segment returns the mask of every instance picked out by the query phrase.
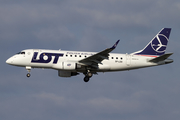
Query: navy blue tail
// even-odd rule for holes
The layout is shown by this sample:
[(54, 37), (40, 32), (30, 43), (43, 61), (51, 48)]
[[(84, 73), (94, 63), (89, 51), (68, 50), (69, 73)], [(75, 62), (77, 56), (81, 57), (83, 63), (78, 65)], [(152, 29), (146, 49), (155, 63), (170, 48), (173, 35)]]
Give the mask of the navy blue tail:
[(143, 55), (163, 55), (165, 53), (166, 49), (170, 34), (171, 30), (171, 28), (163, 28), (153, 39), (149, 42), (145, 48), (141, 50), (134, 53), (132, 54), (140, 55), (138, 54)]

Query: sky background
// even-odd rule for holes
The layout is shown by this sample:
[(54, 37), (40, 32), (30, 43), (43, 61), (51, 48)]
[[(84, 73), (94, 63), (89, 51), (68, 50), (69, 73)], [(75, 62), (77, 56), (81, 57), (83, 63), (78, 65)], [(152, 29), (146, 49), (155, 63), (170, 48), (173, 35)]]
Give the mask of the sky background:
[[(180, 67), (179, 63), (180, 55), (179, 49), (180, 47), (179, 37), (180, 38), (180, 0), (86, 0), (0, 0), (0, 79), (0, 120), (80, 120), (172, 120), (179, 120), (180, 116), (180, 73), (179, 75)], [(99, 73), (99, 75), (94, 75), (88, 83), (83, 82), (84, 74), (69, 78), (64, 78), (58, 77), (58, 71), (52, 70), (32, 69), (30, 78), (26, 77), (27, 71), (23, 68), (7, 65), (5, 62), (8, 58), (24, 49), (38, 48), (45, 49), (87, 51), (98, 52), (110, 47), (119, 39), (121, 40), (117, 47), (113, 52), (120, 53), (131, 53), (141, 49), (164, 27), (172, 28), (169, 43), (168, 42), (167, 52), (175, 52), (170, 58), (174, 59), (174, 63), (162, 66), (129, 71), (106, 73)]]

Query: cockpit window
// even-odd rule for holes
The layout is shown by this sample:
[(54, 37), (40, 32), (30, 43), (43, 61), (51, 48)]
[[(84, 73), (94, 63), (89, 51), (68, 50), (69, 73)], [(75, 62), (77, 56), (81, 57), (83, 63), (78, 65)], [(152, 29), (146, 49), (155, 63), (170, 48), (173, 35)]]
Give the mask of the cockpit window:
[(19, 54), (25, 54), (25, 52), (18, 52), (20, 53), (16, 53)]

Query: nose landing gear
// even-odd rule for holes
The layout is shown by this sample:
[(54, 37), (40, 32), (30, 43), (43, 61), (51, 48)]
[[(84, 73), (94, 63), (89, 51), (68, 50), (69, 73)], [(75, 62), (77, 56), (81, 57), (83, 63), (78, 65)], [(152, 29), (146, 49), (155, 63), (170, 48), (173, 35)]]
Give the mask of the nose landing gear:
[(31, 67), (30, 66), (26, 66), (26, 69), (28, 72), (26, 76), (29, 77), (31, 76), (30, 71), (31, 71)]
[(26, 76), (29, 77), (32, 75), (29, 73), (28, 72)]

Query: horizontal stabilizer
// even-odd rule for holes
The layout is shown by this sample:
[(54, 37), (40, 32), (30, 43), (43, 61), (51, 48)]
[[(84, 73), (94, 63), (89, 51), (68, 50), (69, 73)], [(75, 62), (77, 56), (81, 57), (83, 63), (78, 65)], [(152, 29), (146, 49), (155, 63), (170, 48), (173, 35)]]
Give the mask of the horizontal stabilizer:
[(158, 57), (154, 58), (148, 61), (151, 62), (158, 62), (163, 61), (173, 54), (174, 53), (166, 53), (168, 54), (164, 54)]

